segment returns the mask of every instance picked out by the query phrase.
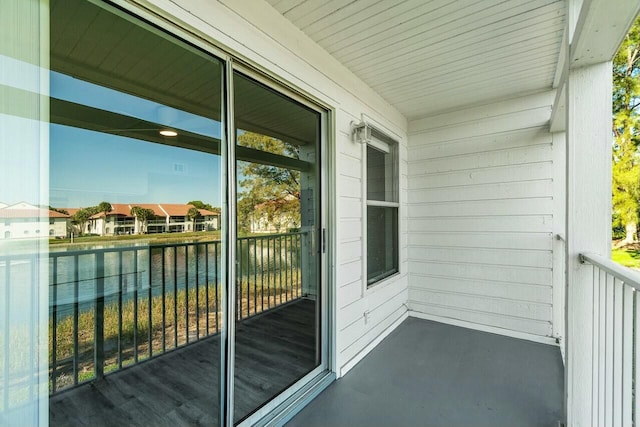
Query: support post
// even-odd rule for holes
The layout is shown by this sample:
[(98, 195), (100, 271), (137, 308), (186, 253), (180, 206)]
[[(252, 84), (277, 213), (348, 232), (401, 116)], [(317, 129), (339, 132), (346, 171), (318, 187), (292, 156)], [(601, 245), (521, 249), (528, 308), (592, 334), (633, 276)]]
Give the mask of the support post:
[(566, 254), (568, 287), (567, 304), (567, 365), (565, 383), (567, 398), (567, 426), (592, 426), (592, 389), (593, 303), (592, 272), (589, 266), (580, 263), (579, 253), (591, 252), (610, 257), (611, 231), (611, 123), (612, 99), (612, 62), (604, 62), (570, 70), (567, 82), (567, 211), (566, 221), (567, 237)]

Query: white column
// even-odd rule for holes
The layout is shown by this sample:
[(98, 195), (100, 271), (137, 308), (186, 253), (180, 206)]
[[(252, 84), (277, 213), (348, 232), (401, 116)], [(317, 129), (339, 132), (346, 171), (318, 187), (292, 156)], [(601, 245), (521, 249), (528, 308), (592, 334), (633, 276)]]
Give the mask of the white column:
[(567, 424), (571, 426), (592, 426), (591, 415), (593, 316), (592, 268), (579, 262), (579, 253), (590, 252), (609, 257), (611, 241), (611, 156), (612, 66), (610, 61), (570, 70), (567, 85), (567, 245), (566, 251), (568, 288), (567, 363), (566, 377), (567, 395)]
[[(9, 204), (23, 201), (36, 205), (48, 205), (49, 124), (48, 119), (49, 67), (49, 8), (47, 0), (1, 0), (0, 5), (0, 184), (0, 201)], [(0, 424), (15, 426), (48, 426), (48, 420), (48, 241), (49, 217), (45, 215), (39, 219), (39, 229), (48, 231), (39, 239), (18, 241), (0, 240), (0, 254), (9, 256), (0, 262)]]

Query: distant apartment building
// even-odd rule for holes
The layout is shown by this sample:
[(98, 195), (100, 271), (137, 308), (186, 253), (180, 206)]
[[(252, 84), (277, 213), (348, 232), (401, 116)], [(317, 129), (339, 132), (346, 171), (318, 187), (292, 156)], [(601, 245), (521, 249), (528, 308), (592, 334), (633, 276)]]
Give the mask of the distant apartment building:
[(51, 238), (64, 238), (67, 234), (67, 227), (70, 217), (69, 215), (43, 208), (24, 202), (20, 202), (12, 205), (8, 205), (4, 203), (0, 203), (0, 239), (31, 239), (44, 237)]
[[(220, 226), (220, 213), (203, 209), (198, 209), (200, 216), (193, 218), (189, 217), (189, 211), (195, 207), (190, 204), (112, 204), (112, 210), (106, 214), (101, 212), (94, 214), (87, 223), (84, 232), (101, 235), (114, 235), (160, 233), (178, 233), (194, 231), (211, 231), (218, 230)], [(136, 206), (153, 211), (154, 215), (144, 221), (131, 214), (131, 210)]]

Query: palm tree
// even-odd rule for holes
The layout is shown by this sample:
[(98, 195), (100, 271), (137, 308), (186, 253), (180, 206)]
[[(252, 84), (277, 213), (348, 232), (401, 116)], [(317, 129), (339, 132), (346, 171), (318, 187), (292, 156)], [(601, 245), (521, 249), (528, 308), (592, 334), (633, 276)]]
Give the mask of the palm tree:
[(191, 219), (193, 224), (192, 231), (196, 231), (195, 224), (197, 218), (202, 216), (200, 212), (197, 208), (193, 207), (192, 207), (187, 211), (187, 216)]
[(155, 212), (151, 209), (143, 208), (139, 206), (133, 206), (130, 211), (131, 215), (138, 219), (139, 222), (141, 223), (139, 231), (142, 235), (146, 230), (146, 224), (149, 219), (155, 216)]
[(109, 202), (103, 201), (97, 207), (98, 212), (103, 212), (103, 216), (102, 235), (105, 235), (106, 221), (107, 214), (113, 210), (112, 206)]

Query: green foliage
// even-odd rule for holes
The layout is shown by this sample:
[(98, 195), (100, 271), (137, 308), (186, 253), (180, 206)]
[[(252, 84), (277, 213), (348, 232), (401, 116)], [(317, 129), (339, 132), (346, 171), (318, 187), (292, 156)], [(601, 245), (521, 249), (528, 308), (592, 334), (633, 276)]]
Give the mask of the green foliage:
[(137, 206), (133, 206), (130, 211), (130, 214), (135, 217), (140, 221), (142, 229), (141, 232), (146, 231), (146, 227), (148, 220), (155, 217), (155, 213), (152, 209), (144, 208)]
[(203, 201), (197, 200), (193, 200), (195, 201), (189, 201), (188, 204), (193, 206), (198, 209), (204, 209), (209, 211), (216, 212), (220, 211), (220, 208), (213, 207), (211, 204), (202, 202)]
[[(300, 171), (256, 163), (243, 162), (240, 167), (243, 178), (239, 183), (239, 191), (240, 199), (237, 206), (238, 212), (238, 229), (243, 232), (248, 232), (252, 220), (265, 219), (279, 231), (286, 224), (293, 224), (298, 225), (300, 221)], [(250, 132), (246, 132), (238, 137), (238, 145), (282, 156), (299, 159), (300, 155), (298, 146), (271, 137)]]
[[(622, 43), (613, 61), (613, 133), (614, 137), (613, 150), (613, 198), (614, 220), (614, 226), (625, 226), (638, 224), (639, 219), (640, 187), (640, 155), (638, 151), (638, 145), (640, 141), (640, 116), (638, 112), (640, 104), (640, 16)], [(626, 238), (635, 240), (635, 235)]]
[(640, 251), (635, 250), (613, 249), (612, 252), (612, 259), (613, 261), (630, 268), (640, 268)]
[(84, 231), (87, 223), (91, 217), (100, 211), (97, 206), (91, 206), (93, 207), (82, 208), (77, 211), (71, 218), (71, 223), (77, 228), (80, 235), (84, 234)]
[(200, 212), (197, 208), (193, 207), (188, 210), (187, 215), (191, 220), (194, 220), (202, 216)]
[(49, 210), (60, 213), (67, 215), (70, 213), (67, 210), (53, 207), (51, 206), (49, 206)]

